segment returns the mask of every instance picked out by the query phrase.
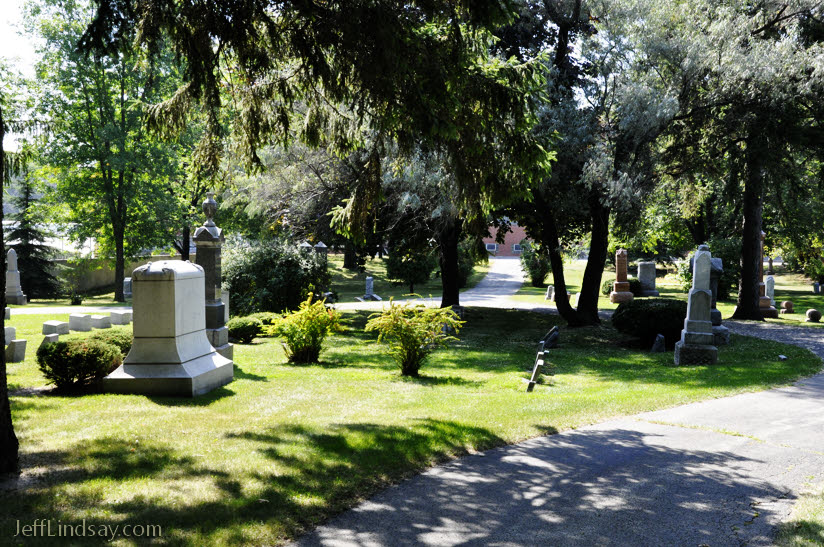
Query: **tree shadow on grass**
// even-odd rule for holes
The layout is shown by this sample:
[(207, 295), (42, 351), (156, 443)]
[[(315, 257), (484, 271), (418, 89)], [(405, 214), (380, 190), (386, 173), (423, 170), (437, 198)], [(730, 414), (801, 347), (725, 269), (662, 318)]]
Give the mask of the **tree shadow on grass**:
[(410, 383), (430, 387), (450, 385), (454, 386), (469, 387), (480, 387), (485, 383), (481, 381), (471, 380), (455, 376), (436, 376), (420, 375), (416, 377), (403, 376), (399, 374), (391, 380), (397, 382)]
[(234, 379), (241, 379), (253, 381), (268, 381), (269, 379), (265, 376), (255, 374), (246, 371), (242, 368), (235, 361), (234, 366)]
[[(406, 426), (390, 426), (366, 423), (310, 427), (292, 424), (261, 431), (240, 431), (221, 434), (221, 441), (261, 455), (272, 464), (234, 471), (217, 468), (208, 459), (148, 440), (138, 443), (124, 438), (106, 438), (78, 442), (65, 449), (24, 453), (21, 462), (26, 472), (14, 485), (0, 489), (0, 530), (16, 530), (15, 521), (48, 518), (72, 524), (86, 518), (95, 524), (151, 523), (162, 526), (167, 543), (176, 544), (219, 543), (276, 543), (320, 522), (389, 484), (433, 464), (473, 449), (503, 444), (503, 440), (483, 429), (448, 421), (420, 420)], [(181, 501), (178, 490), (195, 481), (203, 497)]]

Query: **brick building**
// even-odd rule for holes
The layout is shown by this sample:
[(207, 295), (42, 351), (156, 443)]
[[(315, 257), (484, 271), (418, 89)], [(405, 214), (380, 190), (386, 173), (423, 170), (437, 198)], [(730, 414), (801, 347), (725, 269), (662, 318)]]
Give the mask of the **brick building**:
[(491, 236), (483, 239), (490, 256), (520, 256), (521, 252), (521, 241), (527, 238), (524, 228), (520, 227), (515, 222), (510, 225), (511, 231), (506, 233), (502, 244), (496, 242), (497, 228), (490, 226), (489, 229)]

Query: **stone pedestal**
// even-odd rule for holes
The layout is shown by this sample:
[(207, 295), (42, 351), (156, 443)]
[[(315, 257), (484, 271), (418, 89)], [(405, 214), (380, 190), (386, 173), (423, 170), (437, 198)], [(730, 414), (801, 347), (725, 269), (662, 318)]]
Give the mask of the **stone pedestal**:
[(10, 249), (7, 254), (6, 290), (5, 291), (6, 301), (8, 304), (23, 305), (27, 305), (27, 297), (22, 291), (20, 283), (20, 276), (17, 263), (17, 255), (15, 249)]
[(610, 302), (615, 303), (632, 302), (634, 297), (629, 288), (629, 284), (627, 278), (627, 251), (623, 249), (619, 249), (616, 253), (616, 280), (613, 285), (613, 290), (610, 294)]
[(638, 278), (642, 288), (641, 295), (645, 297), (656, 297), (660, 295), (656, 288), (656, 269), (655, 262), (638, 262)]
[(382, 301), (382, 298), (374, 293), (374, 281), (372, 276), (367, 276), (365, 282), (365, 293), (363, 297), (355, 299), (362, 302), (369, 301)]
[(233, 345), (228, 342), (228, 330), (225, 326), (226, 309), (222, 300), (221, 283), (222, 278), (221, 267), (221, 260), (222, 245), (225, 239), (222, 230), (215, 225), (213, 218), (216, 212), (217, 205), (213, 198), (213, 193), (209, 192), (203, 204), (203, 210), (207, 218), (206, 222), (196, 230), (193, 239), (197, 248), (196, 257), (197, 264), (203, 268), (205, 279), (205, 316), (207, 337), (210, 342), (221, 355), (228, 359), (233, 359)]
[(110, 392), (192, 397), (203, 394), (233, 381), (233, 362), (217, 353), (206, 337), (205, 290), (203, 268), (186, 261), (158, 261), (137, 268), (132, 274), (133, 286), (134, 340), (131, 350), (120, 367), (103, 380), (104, 388)]
[(714, 335), (710, 315), (712, 296), (710, 285), (711, 256), (707, 246), (702, 244), (694, 255), (693, 284), (688, 297), (688, 304), (687, 315), (681, 335), (681, 339), (676, 343), (674, 357), (674, 365), (704, 365), (717, 363), (717, 349), (714, 343)]

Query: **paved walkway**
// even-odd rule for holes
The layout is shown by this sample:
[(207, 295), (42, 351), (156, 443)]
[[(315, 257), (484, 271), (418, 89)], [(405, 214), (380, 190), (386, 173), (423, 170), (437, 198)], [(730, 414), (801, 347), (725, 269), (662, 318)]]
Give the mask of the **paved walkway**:
[[(298, 546), (450, 545), (770, 545), (778, 523), (787, 519), (799, 492), (824, 479), (824, 373), (787, 387), (725, 398), (619, 419), (484, 452), (439, 466), (389, 489), (297, 540)], [(824, 331), (750, 323), (727, 322), (734, 332), (800, 344), (824, 357)]]

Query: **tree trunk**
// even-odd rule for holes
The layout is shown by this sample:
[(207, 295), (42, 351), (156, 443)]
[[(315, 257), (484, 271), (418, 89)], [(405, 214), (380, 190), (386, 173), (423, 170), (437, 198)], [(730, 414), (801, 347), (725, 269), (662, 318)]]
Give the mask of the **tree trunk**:
[(347, 240), (344, 247), (344, 259), (343, 268), (352, 271), (357, 270), (358, 266), (357, 263), (357, 251), (355, 246), (352, 242)]
[(125, 302), (125, 297), (123, 288), (123, 284), (125, 276), (124, 236), (124, 229), (117, 221), (113, 226), (113, 233), (115, 241), (115, 301), (120, 302)]
[(578, 320), (585, 325), (601, 324), (598, 314), (598, 303), (602, 277), (608, 249), (609, 223), (610, 209), (602, 204), (599, 194), (593, 190), (589, 198), (592, 224), (590, 248), (581, 288), (581, 294), (577, 309)]
[(759, 276), (762, 257), (761, 250), (762, 214), (764, 181), (766, 174), (764, 159), (768, 151), (766, 135), (762, 130), (753, 130), (746, 142), (745, 158), (746, 162), (746, 174), (743, 204), (743, 213), (744, 219), (742, 240), (741, 277), (737, 306), (732, 317), (736, 319), (764, 320), (759, 307)]
[(542, 224), (543, 240), (548, 246), (549, 255), (552, 271), (554, 287), (556, 308), (563, 319), (567, 321), (568, 325), (574, 327), (579, 325), (577, 313), (572, 307), (568, 299), (563, 267), (563, 258), (561, 252), (561, 246), (554, 217), (550, 214), (547, 214)]
[[(0, 351), (0, 473), (7, 473), (19, 471), (18, 445), (18, 440), (14, 432), (11, 414), (6, 369), (5, 352)], [(3, 219), (3, 190), (5, 186), (5, 156), (3, 148), (5, 129), (2, 112), (0, 107), (0, 225)], [(3, 310), (6, 306), (5, 291), (5, 276), (0, 276), (3, 278), (0, 293)], [(3, 333), (2, 337), (3, 349), (5, 346), (5, 313), (0, 321), (0, 329)], [(4, 239), (0, 236), (0, 256), (5, 257), (5, 250)]]
[(462, 223), (460, 219), (453, 219), (445, 229), (440, 231), (438, 240), (439, 250), (439, 259), (441, 271), (442, 291), (442, 296), (441, 307), (444, 308), (459, 305), (459, 283), (458, 246), (462, 229)]
[(183, 228), (182, 233), (180, 251), (181, 255), (181, 259), (185, 261), (190, 259), (190, 249), (191, 233), (191, 229), (188, 225)]

